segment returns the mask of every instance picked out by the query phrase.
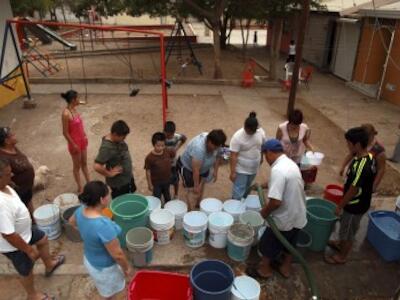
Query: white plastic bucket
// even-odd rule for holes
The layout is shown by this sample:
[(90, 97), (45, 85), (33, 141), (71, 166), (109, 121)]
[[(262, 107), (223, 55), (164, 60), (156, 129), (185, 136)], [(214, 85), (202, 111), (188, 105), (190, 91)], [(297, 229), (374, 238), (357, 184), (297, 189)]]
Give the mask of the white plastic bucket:
[(213, 198), (205, 198), (207, 199), (203, 199), (200, 203), (200, 210), (208, 215), (209, 215), (212, 213), (222, 211), (223, 205), (221, 201), (217, 199)]
[(234, 219), (235, 222), (238, 222), (240, 214), (242, 214), (246, 209), (246, 204), (238, 200), (235, 200), (231, 199), (233, 200), (228, 200), (224, 202), (223, 206), (223, 210), (228, 213), (231, 214)]
[(154, 240), (160, 245), (164, 245), (169, 243), (174, 231), (175, 218), (174, 214), (170, 211), (166, 209), (155, 209), (150, 215), (150, 225), (153, 230), (154, 236)]
[(212, 247), (220, 249), (225, 248), (227, 243), (227, 234), (229, 229), (233, 224), (234, 220), (232, 216), (225, 212), (216, 212), (209, 215), (208, 219), (209, 239), (209, 243)]
[(253, 246), (257, 244), (258, 240), (258, 232), (260, 228), (264, 225), (264, 220), (260, 213), (255, 211), (246, 211), (239, 216), (239, 222), (242, 224), (247, 224), (251, 226), (252, 227), (254, 231), (254, 235)]
[(157, 209), (161, 209), (161, 200), (159, 198), (152, 196), (145, 196), (146, 200), (147, 199), (149, 207), (149, 213)]
[(323, 153), (319, 152), (317, 152), (307, 151), (305, 155), (307, 160), (310, 165), (317, 166), (321, 165), (323, 159), (325, 155)]
[(246, 210), (257, 211), (257, 212), (261, 211), (262, 208), (261, 205), (258, 195), (255, 195), (251, 194), (253, 195), (248, 195), (246, 199), (245, 200)]
[(249, 225), (245, 224), (235, 224), (231, 226), (228, 232), (228, 241), (227, 243), (228, 255), (232, 260), (241, 262), (246, 261), (250, 253), (252, 243), (253, 243), (254, 232), (253, 228)]
[(170, 210), (175, 216), (175, 230), (181, 230), (183, 227), (183, 218), (186, 213), (187, 213), (188, 209), (187, 205), (184, 201), (178, 200), (171, 200), (165, 204), (164, 208)]
[(58, 238), (61, 234), (61, 225), (60, 210), (58, 206), (54, 204), (47, 204), (39, 207), (34, 211), (33, 216), (39, 229), (46, 233), (49, 240), (53, 240)]
[(132, 261), (134, 266), (141, 267), (148, 265), (152, 260), (153, 254), (152, 250), (154, 243), (154, 239), (153, 232), (149, 229), (145, 227), (138, 227), (131, 229), (127, 232), (126, 237), (126, 245), (131, 255)]
[(192, 211), (185, 214), (183, 220), (183, 227), (184, 231), (183, 231), (185, 242), (188, 247), (194, 248), (198, 248), (204, 245), (206, 237), (206, 234), (208, 218), (206, 213), (198, 211)]
[(70, 208), (81, 204), (77, 195), (72, 193), (65, 193), (59, 195), (54, 199), (53, 204), (57, 205), (59, 207), (61, 216), (64, 212), (64, 211)]
[(232, 300), (259, 300), (260, 296), (261, 290), (260, 284), (254, 279), (248, 276), (242, 275), (244, 276), (239, 276), (234, 279), (234, 281), (231, 292), (232, 292)]

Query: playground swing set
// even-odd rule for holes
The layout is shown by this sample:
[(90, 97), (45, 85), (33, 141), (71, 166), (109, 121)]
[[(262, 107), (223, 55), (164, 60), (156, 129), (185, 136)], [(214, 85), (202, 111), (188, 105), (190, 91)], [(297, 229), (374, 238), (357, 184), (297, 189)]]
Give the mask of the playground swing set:
[[(55, 33), (46, 27), (63, 27), (77, 30), (80, 34), (80, 41), (81, 63), (83, 79), (85, 86), (85, 100), (87, 100), (87, 95), (86, 74), (83, 51), (84, 49), (84, 30), (96, 30), (102, 32), (127, 32), (127, 34), (133, 33), (149, 35), (158, 37), (160, 50), (160, 64), (161, 70), (160, 75), (160, 79), (162, 99), (162, 121), (165, 125), (167, 115), (168, 103), (168, 99), (167, 88), (170, 84), (166, 78), (165, 42), (163, 33), (155, 31), (143, 29), (137, 29), (120, 26), (115, 26), (66, 23), (15, 19), (11, 19), (6, 21), (5, 31), (3, 37), (3, 42), (0, 59), (0, 74), (3, 74), (4, 64), (8, 39), (10, 34), (14, 52), (17, 58), (18, 64), (11, 72), (0, 78), (0, 85), (10, 89), (15, 90), (15, 85), (18, 78), (22, 77), (26, 93), (28, 100), (32, 100), (28, 82), (27, 64), (33, 61), (42, 61), (39, 65), (37, 63), (35, 68), (40, 66), (47, 69), (46, 74), (40, 73), (44, 76), (48, 75), (49, 69), (55, 70), (59, 66), (51, 63), (50, 56), (47, 56), (40, 52), (41, 56), (36, 52), (36, 59), (32, 59), (32, 54), (29, 61), (26, 55), (21, 55), (17, 45), (17, 39), (13, 27), (15, 26), (18, 33), (23, 32), (17, 28), (24, 26), (39, 26), (45, 29), (46, 35), (53, 37)], [(66, 46), (71, 50), (76, 50), (76, 46), (64, 40), (56, 34), (58, 38), (53, 38), (62, 44), (68, 79), (72, 89), (72, 80), (66, 52)], [(130, 75), (129, 84), (131, 96), (135, 96), (139, 91), (139, 89), (132, 88), (133, 82), (133, 67), (130, 58), (126, 61), (129, 68)], [(18, 34), (21, 49), (25, 50), (27, 46), (24, 40), (25, 35), (19, 36)], [(36, 50), (30, 49), (30, 54)]]

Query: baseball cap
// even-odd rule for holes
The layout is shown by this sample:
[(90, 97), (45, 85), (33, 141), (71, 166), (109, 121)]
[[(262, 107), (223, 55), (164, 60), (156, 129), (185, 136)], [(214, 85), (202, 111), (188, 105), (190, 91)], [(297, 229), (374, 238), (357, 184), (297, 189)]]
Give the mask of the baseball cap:
[(263, 152), (269, 151), (274, 152), (279, 152), (283, 151), (283, 147), (280, 141), (276, 139), (272, 139), (268, 140), (262, 145), (261, 150)]

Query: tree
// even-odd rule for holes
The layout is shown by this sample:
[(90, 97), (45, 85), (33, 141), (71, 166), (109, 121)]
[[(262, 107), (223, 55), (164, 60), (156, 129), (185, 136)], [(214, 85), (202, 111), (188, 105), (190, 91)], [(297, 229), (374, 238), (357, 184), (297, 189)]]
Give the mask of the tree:
[(51, 0), (11, 0), (10, 2), (11, 6), (14, 16), (22, 16), (20, 17), (28, 16), (32, 17), (34, 16), (34, 12), (37, 11), (38, 12), (40, 17), (42, 18), (46, 13), (48, 11), (51, 4)]
[(153, 16), (162, 16), (171, 15), (179, 18), (191, 15), (203, 22), (206, 26), (212, 30), (213, 34), (214, 64), (214, 78), (223, 78), (220, 56), (221, 58), (221, 31), (222, 31), (224, 38), (223, 44), (225, 45), (227, 29), (230, 17), (224, 14), (230, 0), (170, 0), (125, 0), (127, 11), (130, 15), (138, 16), (147, 13)]
[(120, 13), (125, 10), (125, 6), (122, 0), (68, 0), (64, 2), (69, 6), (71, 10), (78, 18), (83, 17), (88, 17), (88, 11), (93, 7), (95, 7), (98, 14), (102, 16), (112, 16)]
[[(286, 19), (298, 11), (302, 4), (303, 0), (261, 0), (262, 10), (265, 20), (267, 20), (270, 26), (272, 24), (272, 38), (270, 48), (270, 79), (276, 79), (276, 67), (279, 57), (281, 41), (284, 24), (284, 20)], [(324, 9), (324, 6), (320, 4), (321, 0), (311, 0), (311, 6), (320, 9)], [(267, 27), (271, 28), (271, 26)]]

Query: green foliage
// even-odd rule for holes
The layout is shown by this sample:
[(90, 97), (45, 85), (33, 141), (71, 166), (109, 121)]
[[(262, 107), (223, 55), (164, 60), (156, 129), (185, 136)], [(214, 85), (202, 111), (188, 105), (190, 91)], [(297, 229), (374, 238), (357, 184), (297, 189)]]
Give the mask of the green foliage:
[(34, 12), (38, 11), (40, 15), (44, 15), (47, 12), (51, 5), (52, 0), (10, 0), (11, 7), (13, 12), (14, 16), (33, 16)]
[(70, 7), (70, 8), (73, 13), (78, 17), (83, 17), (87, 16), (87, 11), (91, 9), (91, 7), (95, 7), (97, 13), (102, 16), (111, 16), (115, 15), (124, 11), (125, 7), (124, 0), (68, 0), (64, 2)]

